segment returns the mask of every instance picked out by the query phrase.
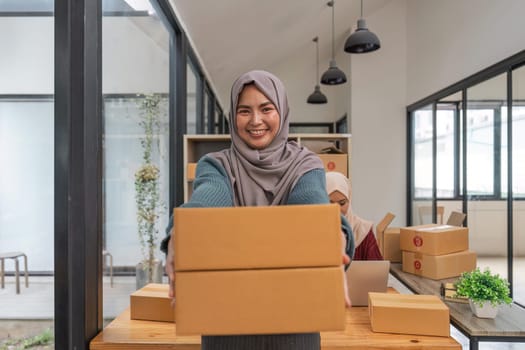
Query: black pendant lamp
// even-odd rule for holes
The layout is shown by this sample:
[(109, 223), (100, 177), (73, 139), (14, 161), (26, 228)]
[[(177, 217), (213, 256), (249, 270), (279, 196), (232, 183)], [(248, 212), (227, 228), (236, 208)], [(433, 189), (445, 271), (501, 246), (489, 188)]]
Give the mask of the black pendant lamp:
[(345, 42), (344, 51), (350, 53), (366, 53), (374, 51), (380, 48), (380, 42), (377, 36), (373, 33), (368, 30), (366, 23), (363, 17), (363, 0), (361, 0), (361, 16), (358, 20), (357, 24), (357, 28), (354, 33), (349, 36)]
[(327, 97), (321, 92), (320, 87), (318, 83), (319, 79), (319, 56), (318, 37), (315, 37), (312, 41), (316, 43), (316, 81), (315, 79), (316, 84), (313, 93), (309, 95), (307, 99), (307, 103), (314, 104), (326, 104), (327, 102)]
[(335, 46), (334, 40), (335, 32), (334, 15), (335, 1), (332, 0), (327, 3), (328, 7), (332, 7), (332, 56), (328, 70), (324, 72), (321, 78), (321, 83), (328, 85), (336, 85), (346, 83), (347, 79), (343, 71), (342, 71), (337, 67), (335, 59), (335, 50), (334, 46)]

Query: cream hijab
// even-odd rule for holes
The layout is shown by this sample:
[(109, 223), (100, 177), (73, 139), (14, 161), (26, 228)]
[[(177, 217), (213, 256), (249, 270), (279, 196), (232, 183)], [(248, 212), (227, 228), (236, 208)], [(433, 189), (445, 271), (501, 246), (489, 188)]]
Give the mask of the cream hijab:
[[(231, 92), (230, 120), (231, 148), (210, 154), (210, 156), (218, 160), (225, 169), (231, 182), (234, 193), (234, 206), (250, 206), (286, 204), (288, 196), (300, 177), (308, 171), (318, 168), (323, 169), (323, 165), (319, 158), (314, 153), (292, 141), (288, 143), (289, 119), (289, 110), (287, 98), (284, 86), (280, 80), (271, 73), (254, 70), (241, 75), (234, 83)], [(236, 127), (236, 112), (239, 96), (246, 84), (253, 84), (275, 105), (280, 116), (280, 128), (274, 139), (265, 149), (255, 150), (246, 145), (238, 135)]]
[(347, 212), (345, 215), (351, 226), (354, 235), (355, 247), (359, 246), (370, 231), (373, 225), (372, 222), (364, 220), (353, 213), (351, 195), (351, 185), (349, 179), (339, 172), (326, 172), (326, 180), (327, 192), (329, 195), (334, 192), (337, 191), (344, 195), (348, 199), (349, 203)]

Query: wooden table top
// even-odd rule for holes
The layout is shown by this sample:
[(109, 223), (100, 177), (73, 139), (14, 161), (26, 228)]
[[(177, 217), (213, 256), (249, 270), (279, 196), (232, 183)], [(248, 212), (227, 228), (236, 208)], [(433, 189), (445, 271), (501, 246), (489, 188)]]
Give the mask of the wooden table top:
[[(487, 319), (479, 318), (473, 315), (468, 304), (448, 301), (444, 300), (450, 311), (450, 316), (452, 324), (462, 332), (471, 336), (482, 337), (525, 337), (525, 309), (515, 304), (509, 306), (505, 305), (501, 306), (495, 319)], [(391, 263), (390, 272), (398, 279), (416, 294), (423, 294), (440, 295), (440, 289), (441, 283), (453, 283), (458, 278), (452, 278), (440, 280), (434, 280), (401, 271), (403, 266), (399, 263)]]
[[(397, 334), (379, 333), (372, 332), (369, 319), (367, 307), (353, 307), (346, 310), (346, 329), (342, 331), (321, 333), (321, 346), (323, 350), (364, 349), (429, 349), (444, 350), (452, 349), (461, 350), (461, 345), (451, 337), (443, 337)], [(134, 320), (130, 320), (130, 313), (128, 308), (116, 318), (90, 342), (90, 350), (121, 350), (128, 349), (157, 350), (161, 349), (182, 350), (195, 350), (200, 349), (200, 336), (177, 336), (174, 323)]]

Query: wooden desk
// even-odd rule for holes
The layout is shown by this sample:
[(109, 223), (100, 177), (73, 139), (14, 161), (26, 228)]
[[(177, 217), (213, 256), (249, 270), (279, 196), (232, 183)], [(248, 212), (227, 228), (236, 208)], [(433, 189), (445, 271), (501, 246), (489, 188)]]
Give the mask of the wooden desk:
[[(525, 342), (525, 309), (515, 304), (508, 306), (504, 305), (499, 309), (496, 319), (485, 319), (479, 318), (473, 315), (468, 304), (445, 301), (450, 310), (450, 318), (453, 325), (470, 339), (470, 350), (477, 350), (480, 341), (521, 342)], [(408, 273), (403, 272), (401, 264), (397, 263), (392, 263), (390, 269), (391, 274), (399, 280), (416, 294), (425, 294), (440, 295), (440, 287), (441, 283), (452, 283), (458, 278), (452, 278), (440, 280), (433, 280)]]
[[(375, 333), (371, 331), (367, 307), (354, 307), (346, 311), (346, 327), (345, 331), (321, 333), (321, 346), (323, 350), (366, 349), (434, 349), (445, 350), (452, 349), (461, 350), (461, 346), (457, 341), (450, 337), (419, 336), (413, 335)], [(130, 320), (129, 308), (114, 320), (90, 342), (90, 350), (122, 350), (126, 349), (157, 350), (165, 349), (176, 350), (195, 350), (200, 349), (200, 336), (176, 336), (174, 323)]]

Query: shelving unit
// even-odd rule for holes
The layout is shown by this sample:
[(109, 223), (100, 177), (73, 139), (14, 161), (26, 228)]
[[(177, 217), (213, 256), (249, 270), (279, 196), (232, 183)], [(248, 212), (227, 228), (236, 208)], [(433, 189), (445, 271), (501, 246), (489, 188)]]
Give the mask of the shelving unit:
[[(288, 140), (292, 140), (318, 154), (323, 161), (326, 170), (335, 171), (340, 171), (348, 176), (350, 175), (351, 163), (351, 134), (289, 134)], [(184, 135), (183, 145), (184, 177), (184, 201), (188, 200), (191, 194), (192, 184), (195, 174), (195, 168), (196, 164), (200, 158), (208, 153), (225, 149), (230, 147), (230, 135)], [(323, 150), (331, 147), (335, 147), (344, 153), (341, 154), (324, 154)]]

